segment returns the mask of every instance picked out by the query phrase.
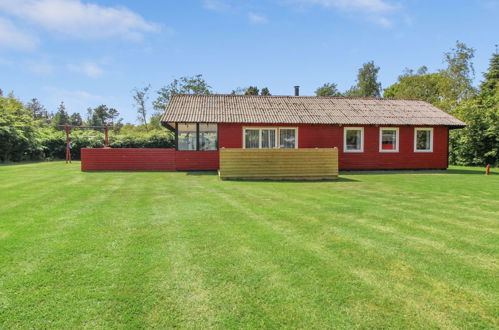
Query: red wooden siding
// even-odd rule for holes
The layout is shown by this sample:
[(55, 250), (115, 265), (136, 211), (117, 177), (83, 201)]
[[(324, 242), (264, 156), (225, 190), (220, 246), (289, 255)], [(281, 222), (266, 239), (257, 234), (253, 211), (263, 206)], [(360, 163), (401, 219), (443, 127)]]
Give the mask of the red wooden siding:
[(219, 151), (176, 151), (176, 169), (179, 170), (218, 170), (219, 166)]
[(443, 169), (447, 168), (447, 162), (448, 152), (447, 147), (448, 129), (445, 127), (434, 127), (433, 134), (433, 152), (414, 152), (414, 127), (406, 126), (399, 127), (399, 152), (379, 152), (379, 141), (380, 127), (366, 126), (364, 129), (364, 153), (347, 153), (343, 152), (343, 130), (340, 128), (338, 144), (340, 152), (339, 161), (339, 165), (340, 169), (360, 169), (364, 170), (373, 169)]
[(218, 151), (176, 151), (172, 149), (123, 149), (85, 148), (81, 150), (81, 171), (145, 171), (208, 170), (217, 170), (219, 166), (219, 158)]
[(175, 160), (175, 149), (112, 149), (108, 148), (94, 149), (89, 149), (83, 148), (81, 151), (81, 167), (82, 171), (104, 171), (108, 170), (129, 171), (176, 171)]
[(426, 153), (422, 152), (414, 153), (414, 126), (399, 126), (399, 152), (379, 152), (379, 140), (380, 128), (375, 126), (352, 125), (352, 127), (364, 127), (364, 153), (343, 153), (343, 127), (335, 125), (285, 124), (220, 124), (219, 128), (219, 148), (241, 148), (243, 143), (243, 128), (252, 126), (259, 127), (269, 126), (278, 127), (298, 127), (298, 148), (326, 148), (339, 147), (339, 164), (340, 170), (349, 170), (360, 169), (364, 170), (389, 169), (447, 169), (447, 151), (448, 128), (441, 126), (434, 127), (433, 146), (433, 152)]
[[(242, 148), (243, 140), (243, 127), (253, 126), (258, 127), (267, 126), (298, 127), (298, 148), (327, 148), (338, 147), (339, 153), (339, 170), (415, 169), (447, 169), (448, 143), (448, 128), (440, 126), (433, 127), (433, 152), (414, 152), (414, 126), (399, 126), (399, 152), (379, 152), (379, 140), (380, 128), (375, 126), (364, 126), (364, 152), (358, 153), (343, 153), (343, 132), (344, 128), (336, 125), (300, 125), (282, 124), (278, 125), (264, 124), (218, 124), (219, 148)], [(114, 170), (143, 171), (207, 170), (217, 170), (219, 166), (219, 151), (176, 151), (172, 149), (82, 149), (82, 171)]]

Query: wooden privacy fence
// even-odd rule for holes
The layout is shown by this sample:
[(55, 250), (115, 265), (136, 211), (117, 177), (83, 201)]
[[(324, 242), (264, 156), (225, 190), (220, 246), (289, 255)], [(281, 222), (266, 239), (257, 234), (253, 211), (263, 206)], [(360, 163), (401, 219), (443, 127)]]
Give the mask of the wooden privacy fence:
[(219, 174), (222, 179), (252, 179), (256, 180), (263, 179), (304, 180), (312, 180), (335, 179), (338, 177), (338, 148), (288, 149), (228, 149), (222, 148), (220, 151), (220, 165)]

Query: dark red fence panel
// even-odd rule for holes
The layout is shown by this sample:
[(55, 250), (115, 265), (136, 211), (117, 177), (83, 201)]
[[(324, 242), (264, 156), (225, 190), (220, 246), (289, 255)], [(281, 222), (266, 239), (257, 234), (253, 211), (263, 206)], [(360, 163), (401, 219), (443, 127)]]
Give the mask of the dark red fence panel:
[(210, 170), (218, 170), (219, 166), (219, 151), (176, 151), (176, 166), (177, 170), (182, 171)]
[(134, 149), (88, 148), (81, 148), (81, 170), (84, 171), (176, 171), (175, 149), (144, 149), (138, 148)]

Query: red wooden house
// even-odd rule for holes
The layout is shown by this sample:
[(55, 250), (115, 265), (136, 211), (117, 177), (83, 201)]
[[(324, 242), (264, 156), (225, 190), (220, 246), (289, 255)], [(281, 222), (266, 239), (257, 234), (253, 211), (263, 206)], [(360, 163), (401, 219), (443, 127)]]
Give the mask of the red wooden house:
[(205, 95), (174, 95), (170, 101), (162, 119), (162, 124), (174, 132), (176, 141), (176, 161), (178, 170), (219, 170), (219, 153), (222, 148), (263, 149), (338, 148), (339, 170), (417, 169), (446, 169), (448, 165), (448, 135), (450, 129), (465, 127), (465, 123), (422, 100), (331, 97), (285, 96)]

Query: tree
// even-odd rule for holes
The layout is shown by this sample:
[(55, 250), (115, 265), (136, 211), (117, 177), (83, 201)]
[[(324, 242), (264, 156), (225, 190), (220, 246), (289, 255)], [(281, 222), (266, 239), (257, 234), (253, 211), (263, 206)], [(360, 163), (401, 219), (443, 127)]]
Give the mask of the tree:
[(406, 98), (416, 98), (424, 100), (448, 112), (452, 112), (454, 108), (464, 101), (473, 97), (477, 93), (472, 85), (473, 73), (474, 73), (472, 61), (474, 49), (468, 47), (462, 43), (457, 42), (456, 47), (449, 52), (444, 53), (444, 60), (447, 64), (447, 68), (439, 70), (434, 73), (428, 73), (428, 69), (424, 66), (419, 69), (416, 74), (411, 70), (406, 69), (404, 73), (398, 78), (398, 82), (385, 89), (384, 93), (384, 97)]
[(268, 88), (266, 87), (265, 87), (261, 89), (261, 95), (270, 96), (271, 96), (271, 94)]
[(268, 87), (265, 87), (260, 90), (257, 86), (251, 86), (247, 87), (238, 87), (231, 92), (232, 95), (261, 95), (270, 96), (272, 95), (269, 90)]
[(463, 101), (469, 99), (475, 95), (476, 91), (472, 84), (475, 72), (472, 61), (474, 54), (474, 49), (468, 47), (463, 43), (457, 41), (455, 47), (449, 52), (444, 53), (444, 60), (447, 64), (447, 68), (440, 71), (450, 79), (445, 80), (450, 84), (442, 87), (448, 93), (447, 98), (451, 103), (448, 107), (452, 109)]
[(135, 106), (137, 111), (138, 117), (139, 122), (140, 122), (145, 126), (146, 130), (147, 131), (148, 131), (147, 120), (147, 102), (149, 98), (148, 94), (150, 87), (150, 85), (140, 89), (136, 88), (133, 91), (133, 97), (135, 102)]
[(316, 96), (341, 96), (341, 94), (337, 88), (337, 85), (334, 83), (325, 83), (324, 85), (316, 89), (315, 92)]
[(18, 100), (12, 97), (6, 97), (0, 96), (0, 161), (18, 161), (39, 158), (43, 153), (43, 147), (41, 142), (41, 138), (37, 124), (33, 119), (30, 111)]
[(182, 77), (175, 79), (168, 85), (164, 87), (157, 91), (158, 97), (153, 103), (153, 108), (159, 111), (164, 111), (169, 101), (173, 95), (178, 94), (211, 94), (211, 88), (205, 80), (202, 75), (203, 74), (199, 74), (191, 77)]
[(467, 123), (467, 127), (463, 129), (451, 131), (450, 148), (450, 159), (452, 163), (463, 165), (499, 165), (499, 70), (499, 55), (497, 52), (492, 55), (488, 72), (484, 73), (484, 79), (480, 85), (480, 92), (472, 99), (466, 100), (456, 107), (453, 112), (455, 116)]
[(63, 130), (64, 129), (62, 126), (70, 123), (70, 119), (68, 114), (66, 110), (64, 102), (61, 102), (56, 113), (55, 114), (52, 120), (52, 125), (55, 129), (59, 130)]
[(110, 108), (108, 112), (109, 116), (109, 118), (111, 121), (111, 125), (114, 127), (116, 119), (118, 118), (120, 114), (118, 110), (114, 108)]
[(489, 67), (489, 71), (484, 74), (484, 80), (480, 86), (480, 91), (483, 96), (493, 96), (497, 91), (499, 87), (499, 53), (496, 51), (492, 56)]
[(380, 69), (379, 67), (375, 66), (374, 62), (371, 61), (366, 63), (359, 69), (357, 77), (357, 81), (356, 85), (351, 88), (345, 93), (347, 96), (364, 97), (381, 97), (381, 83), (377, 81), (378, 77), (377, 76)]
[(255, 86), (250, 86), (246, 89), (245, 94), (246, 95), (259, 95), (259, 89)]
[(45, 107), (41, 104), (37, 98), (32, 98), (26, 105), (26, 109), (27, 109), (31, 112), (33, 119), (37, 120), (41, 120), (48, 121), (49, 116), (47, 111)]
[(81, 126), (83, 125), (83, 121), (81, 115), (77, 112), (70, 115), (70, 124), (73, 126)]
[(87, 124), (90, 126), (103, 126), (112, 123), (113, 118), (112, 117), (113, 113), (118, 111), (114, 108), (110, 108), (106, 105), (102, 104), (93, 109), (88, 107), (87, 112)]
[(421, 99), (443, 109), (444, 107), (441, 102), (445, 101), (444, 94), (445, 96), (444, 86), (448, 86), (450, 83), (448, 77), (440, 72), (427, 74), (427, 67), (421, 67), (416, 74), (411, 70), (406, 70), (406, 72), (398, 77), (398, 81), (384, 90), (384, 98), (406, 98)]

